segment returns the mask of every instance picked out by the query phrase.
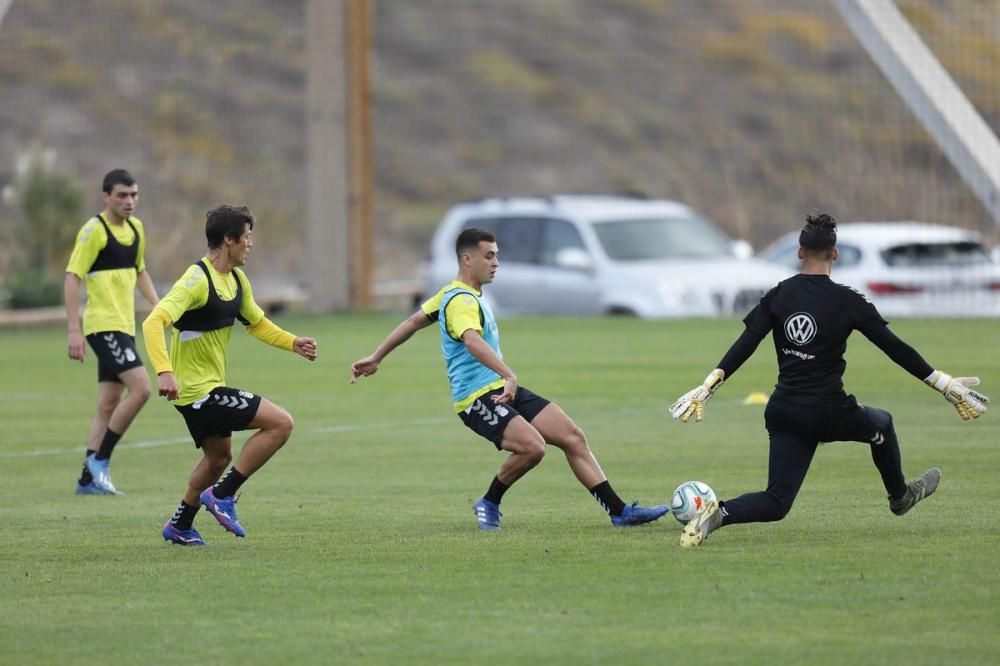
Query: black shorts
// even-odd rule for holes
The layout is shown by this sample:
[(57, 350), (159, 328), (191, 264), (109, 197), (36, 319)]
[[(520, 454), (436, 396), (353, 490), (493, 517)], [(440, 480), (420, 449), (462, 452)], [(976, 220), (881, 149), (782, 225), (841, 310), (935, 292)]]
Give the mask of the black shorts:
[(191, 404), (175, 407), (182, 415), (197, 448), (200, 448), (206, 437), (230, 437), (233, 431), (246, 430), (255, 417), (262, 400), (261, 396), (234, 388), (221, 386), (212, 390), (209, 395)]
[(491, 396), (500, 395), (504, 389), (499, 388), (481, 395), (469, 408), (457, 414), (464, 424), (478, 434), (492, 442), (500, 451), (503, 433), (510, 421), (519, 415), (524, 417), (529, 423), (551, 402), (523, 387), (518, 387), (514, 399), (508, 403), (497, 405), (491, 400)]
[(818, 405), (794, 403), (780, 396), (772, 396), (765, 410), (765, 425), (771, 435), (782, 432), (793, 433), (807, 441), (824, 443), (837, 442), (874, 442), (891, 424), (892, 416), (883, 410), (859, 405), (853, 395), (848, 395), (837, 401)]
[(119, 377), (121, 373), (136, 367), (142, 367), (143, 363), (136, 348), (134, 337), (120, 331), (97, 332), (86, 336), (86, 340), (94, 352), (98, 360), (98, 382), (112, 382), (121, 383)]

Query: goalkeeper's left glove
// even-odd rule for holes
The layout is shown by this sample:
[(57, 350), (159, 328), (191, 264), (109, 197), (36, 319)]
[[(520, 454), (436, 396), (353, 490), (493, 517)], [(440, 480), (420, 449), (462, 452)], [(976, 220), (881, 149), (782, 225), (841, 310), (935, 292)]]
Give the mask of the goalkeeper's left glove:
[(702, 385), (686, 393), (668, 407), (673, 418), (686, 423), (694, 413), (696, 422), (700, 422), (703, 418), (704, 408), (716, 390), (721, 386), (724, 381), (725, 374), (723, 370), (717, 368), (710, 373)]
[(942, 393), (947, 401), (954, 405), (961, 418), (966, 421), (977, 418), (986, 411), (990, 399), (985, 395), (969, 388), (980, 384), (980, 379), (976, 377), (953, 377), (936, 369), (932, 374), (925, 378), (924, 382), (936, 390)]

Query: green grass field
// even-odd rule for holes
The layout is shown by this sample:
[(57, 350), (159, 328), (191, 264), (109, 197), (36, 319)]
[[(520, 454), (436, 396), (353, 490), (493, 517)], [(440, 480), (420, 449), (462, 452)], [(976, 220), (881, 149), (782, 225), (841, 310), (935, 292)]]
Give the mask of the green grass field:
[[(212, 548), (187, 549), (166, 544), (158, 532), (179, 501), (196, 454), (180, 416), (163, 400), (153, 398), (114, 453), (114, 478), (125, 497), (77, 497), (73, 493), (96, 391), (93, 355), (83, 367), (66, 360), (63, 328), (0, 331), (0, 497), (0, 664), (377, 664), (678, 664), (975, 664), (1000, 663), (1000, 581), (997, 495), (999, 412), (968, 425), (941, 399), (857, 336), (850, 351), (846, 385), (861, 401), (893, 412), (908, 477), (938, 464), (944, 477), (938, 493), (903, 518), (891, 515), (866, 446), (836, 443), (820, 450), (792, 513), (781, 523), (726, 528), (692, 551), (678, 548), (679, 524), (670, 517), (642, 528), (615, 530), (554, 449), (504, 499), (504, 531), (480, 534), (469, 506), (485, 489), (503, 458), (453, 416), (433, 328), (390, 356), (376, 376), (350, 387), (348, 363), (371, 350), (398, 317), (357, 315), (333, 318), (282, 318), (283, 327), (319, 339), (321, 358), (314, 364), (266, 347), (241, 331), (234, 333), (229, 383), (261, 393), (291, 411), (297, 426), (289, 445), (244, 486), (239, 510), (249, 538), (236, 540), (202, 512), (195, 523)], [(611, 482), (624, 498), (664, 503), (678, 482), (694, 478), (709, 482), (723, 499), (764, 487), (768, 446), (760, 407), (740, 404), (751, 391), (771, 391), (775, 356), (769, 339), (713, 400), (703, 424), (682, 426), (667, 417), (664, 405), (702, 380), (742, 328), (738, 321), (524, 320), (503, 322), (503, 351), (524, 385), (561, 404), (584, 429)], [(900, 322), (893, 327), (935, 366), (955, 374), (980, 374), (987, 394), (1000, 394), (1000, 322)]]

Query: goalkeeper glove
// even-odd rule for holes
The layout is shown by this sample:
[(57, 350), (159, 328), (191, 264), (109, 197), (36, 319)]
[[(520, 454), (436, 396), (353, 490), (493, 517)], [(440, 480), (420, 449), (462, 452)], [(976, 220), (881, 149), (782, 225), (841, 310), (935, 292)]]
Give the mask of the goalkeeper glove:
[(685, 423), (689, 420), (694, 413), (696, 422), (700, 422), (703, 418), (704, 408), (716, 390), (723, 384), (725, 375), (724, 371), (717, 368), (710, 373), (702, 385), (686, 393), (668, 407), (673, 419), (679, 419)]
[(976, 377), (954, 377), (936, 370), (923, 381), (944, 395), (945, 399), (950, 403), (954, 405), (960, 417), (966, 421), (977, 418), (982, 414), (986, 412), (989, 398), (983, 394), (968, 388), (980, 384), (980, 379)]

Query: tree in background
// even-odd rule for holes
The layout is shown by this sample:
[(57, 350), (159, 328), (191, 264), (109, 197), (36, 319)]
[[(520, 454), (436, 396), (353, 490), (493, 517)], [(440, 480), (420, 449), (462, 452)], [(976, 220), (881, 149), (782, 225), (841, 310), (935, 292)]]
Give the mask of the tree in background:
[(83, 189), (72, 176), (54, 168), (54, 153), (36, 150), (25, 159), (13, 195), (22, 212), (22, 220), (13, 239), (15, 247), (12, 272), (7, 281), (9, 306), (13, 308), (26, 308), (61, 304), (62, 300), (62, 274), (73, 243), (75, 233), (82, 219), (85, 196)]

